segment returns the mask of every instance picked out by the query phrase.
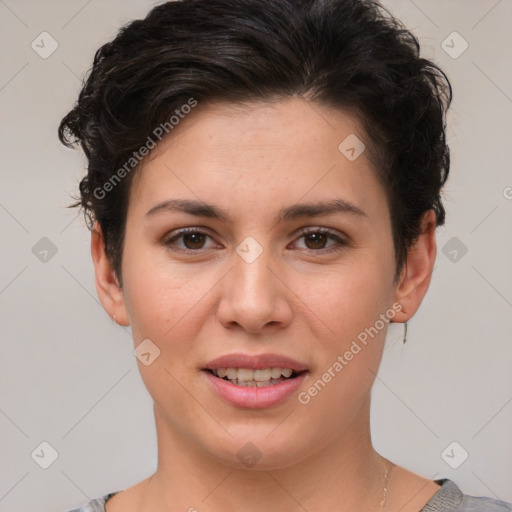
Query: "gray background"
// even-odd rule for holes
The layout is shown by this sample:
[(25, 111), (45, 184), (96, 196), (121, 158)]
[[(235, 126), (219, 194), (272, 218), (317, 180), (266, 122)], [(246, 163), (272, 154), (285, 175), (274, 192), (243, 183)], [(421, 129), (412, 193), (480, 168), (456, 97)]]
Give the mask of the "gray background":
[[(85, 157), (60, 145), (55, 134), (61, 117), (71, 108), (96, 49), (114, 36), (120, 25), (145, 14), (154, 3), (146, 1), (53, 0), (49, 1), (0, 0), (2, 64), (0, 71), (0, 99), (2, 123), (0, 214), (2, 247), (0, 294), (2, 334), (0, 380), (0, 510), (5, 511), (64, 511), (110, 491), (128, 487), (148, 476), (156, 468), (156, 449), (151, 400), (139, 376), (129, 331), (113, 324), (97, 301), (89, 249), (89, 233), (75, 210), (67, 209), (84, 169)], [(420, 311), (409, 324), (408, 343), (402, 348), (400, 326), (392, 326), (380, 372), (374, 388), (372, 430), (376, 449), (395, 462), (429, 478), (450, 477), (467, 493), (512, 501), (512, 388), (511, 355), (512, 262), (511, 81), (510, 61), (512, 8), (511, 0), (460, 1), (392, 0), (384, 2), (420, 39), (425, 54), (440, 64), (452, 81), (456, 97), (450, 115), (449, 141), (452, 151), (452, 173), (445, 192), (447, 226), (438, 230), (438, 257), (431, 287)], [(45, 60), (30, 46), (34, 40), (40, 52), (51, 49), (50, 40), (38, 36), (45, 30), (57, 41), (58, 48)], [(51, 455), (41, 442), (47, 441), (59, 455), (47, 469), (40, 467)], [(455, 31), (470, 45), (457, 59), (464, 44)], [(463, 449), (470, 454), (462, 465)]]

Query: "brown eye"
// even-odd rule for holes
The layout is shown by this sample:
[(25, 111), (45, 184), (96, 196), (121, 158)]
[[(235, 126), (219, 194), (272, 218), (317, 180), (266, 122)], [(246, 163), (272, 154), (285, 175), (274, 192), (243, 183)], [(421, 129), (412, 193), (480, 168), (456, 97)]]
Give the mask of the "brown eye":
[(313, 233), (305, 235), (304, 238), (306, 242), (305, 246), (306, 245), (308, 249), (323, 249), (329, 237), (325, 234), (320, 232), (315, 232), (317, 233)]
[(194, 233), (187, 233), (183, 235), (183, 240), (184, 246), (188, 249), (198, 249), (202, 248), (205, 242), (206, 236), (202, 233), (196, 232)]
[(319, 255), (333, 252), (339, 250), (345, 249), (349, 242), (342, 237), (331, 231), (324, 228), (314, 228), (303, 231), (295, 243), (297, 248)]
[(187, 228), (178, 231), (173, 235), (163, 241), (164, 245), (172, 250), (191, 253), (215, 248), (215, 244), (211, 236), (206, 233), (194, 228)]

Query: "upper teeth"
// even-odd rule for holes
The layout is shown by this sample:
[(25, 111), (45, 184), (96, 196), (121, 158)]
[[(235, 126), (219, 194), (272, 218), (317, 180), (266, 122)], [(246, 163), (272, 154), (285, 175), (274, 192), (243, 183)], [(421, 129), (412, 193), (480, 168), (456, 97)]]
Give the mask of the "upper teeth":
[(268, 381), (271, 379), (277, 379), (282, 376), (288, 379), (292, 374), (294, 370), (287, 368), (272, 367), (274, 368), (257, 369), (233, 368), (217, 368), (212, 371), (220, 378), (226, 377), (230, 380), (234, 380), (237, 379), (243, 381)]

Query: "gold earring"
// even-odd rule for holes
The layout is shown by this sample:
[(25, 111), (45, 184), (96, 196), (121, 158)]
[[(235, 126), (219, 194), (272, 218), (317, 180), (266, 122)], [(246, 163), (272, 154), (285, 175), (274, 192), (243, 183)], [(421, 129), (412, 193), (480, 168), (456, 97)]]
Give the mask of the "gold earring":
[(407, 320), (404, 324), (403, 342), (404, 344), (406, 343), (407, 335)]

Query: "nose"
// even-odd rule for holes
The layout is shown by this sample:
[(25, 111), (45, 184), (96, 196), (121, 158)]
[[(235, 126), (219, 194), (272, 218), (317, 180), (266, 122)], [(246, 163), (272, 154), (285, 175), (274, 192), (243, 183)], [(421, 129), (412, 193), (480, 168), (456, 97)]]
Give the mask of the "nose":
[(234, 258), (234, 266), (221, 283), (221, 298), (217, 313), (219, 321), (227, 328), (232, 329), (238, 327), (252, 334), (257, 334), (284, 328), (291, 322), (292, 314), (291, 299), (293, 295), (283, 279), (283, 272), (279, 270), (278, 262), (271, 258), (268, 251), (264, 251), (256, 260), (249, 263), (235, 253)]

